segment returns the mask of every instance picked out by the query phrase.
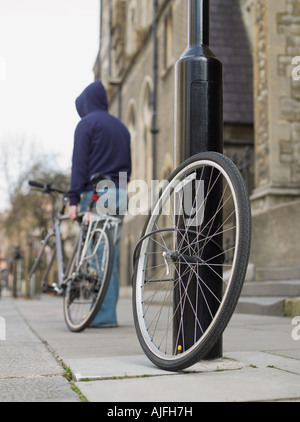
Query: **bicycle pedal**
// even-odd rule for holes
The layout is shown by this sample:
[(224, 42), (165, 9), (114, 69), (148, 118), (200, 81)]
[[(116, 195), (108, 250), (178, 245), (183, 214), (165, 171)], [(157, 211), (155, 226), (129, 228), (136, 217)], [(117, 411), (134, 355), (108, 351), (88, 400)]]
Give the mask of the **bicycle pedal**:
[(44, 286), (43, 287), (43, 293), (54, 296), (58, 295), (57, 294), (55, 287), (54, 287), (50, 285), (46, 285)]

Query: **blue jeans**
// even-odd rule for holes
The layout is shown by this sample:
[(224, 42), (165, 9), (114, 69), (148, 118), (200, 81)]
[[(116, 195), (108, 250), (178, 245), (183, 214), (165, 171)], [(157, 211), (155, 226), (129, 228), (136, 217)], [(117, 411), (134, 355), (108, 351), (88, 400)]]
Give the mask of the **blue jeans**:
[[(110, 327), (118, 325), (117, 316), (117, 305), (119, 294), (119, 274), (118, 269), (119, 247), (119, 243), (122, 225), (122, 216), (120, 216), (120, 222), (114, 246), (114, 256), (113, 267), (111, 277), (106, 295), (98, 313), (91, 324), (92, 327)], [(127, 205), (127, 194), (126, 190), (116, 189), (112, 189), (111, 193), (117, 200), (116, 207), (124, 209)], [(82, 193), (79, 212), (83, 212), (88, 208), (93, 192), (90, 191)], [(112, 234), (114, 236), (114, 228)]]

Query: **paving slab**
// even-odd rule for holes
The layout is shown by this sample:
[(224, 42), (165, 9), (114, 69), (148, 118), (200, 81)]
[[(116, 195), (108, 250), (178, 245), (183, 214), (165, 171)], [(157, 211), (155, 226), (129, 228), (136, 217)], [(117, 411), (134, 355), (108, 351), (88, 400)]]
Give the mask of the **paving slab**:
[(196, 402), (244, 402), (255, 401), (300, 400), (300, 376), (290, 373), (270, 368), (264, 368), (260, 369), (248, 367), (243, 369), (232, 371), (204, 372), (195, 374), (191, 373), (174, 375), (156, 376), (144, 378), (107, 380), (76, 383), (83, 394), (87, 396), (91, 402), (135, 402), (138, 409), (138, 403), (145, 402), (158, 403), (167, 402), (171, 403)]
[[(141, 377), (165, 375), (173, 375), (178, 373), (171, 371), (161, 370), (154, 365), (143, 355), (138, 355), (136, 356), (123, 356), (102, 358), (72, 359), (66, 361), (67, 365), (72, 369), (76, 381), (114, 378)], [(212, 361), (200, 362), (180, 373), (203, 372), (222, 370), (232, 370), (239, 369), (247, 365), (234, 359), (223, 358)]]
[(9, 379), (0, 379), (0, 402), (79, 402), (77, 395), (71, 390), (67, 381), (61, 376), (50, 376), (46, 377), (38, 376), (32, 376), (24, 378), (18, 378), (14, 377)]
[(5, 322), (5, 340), (0, 341), (0, 402), (79, 402), (78, 397), (70, 387), (63, 375), (64, 369), (54, 357), (46, 346), (25, 321), (15, 306), (14, 301), (1, 299), (0, 306), (0, 313), (1, 317)]
[[(285, 371), (298, 375), (300, 375), (300, 359), (283, 356), (277, 354), (273, 352), (232, 352), (228, 353), (228, 357), (236, 360), (241, 359), (243, 363), (256, 368), (275, 368), (280, 370)], [(300, 392), (300, 384), (299, 386), (299, 394)]]

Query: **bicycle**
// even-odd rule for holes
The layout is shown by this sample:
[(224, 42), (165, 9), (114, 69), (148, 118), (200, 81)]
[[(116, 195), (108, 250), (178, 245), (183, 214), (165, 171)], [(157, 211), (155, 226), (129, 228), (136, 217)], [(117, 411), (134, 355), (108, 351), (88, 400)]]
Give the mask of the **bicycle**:
[(147, 219), (140, 239), (134, 252), (133, 297), (133, 311), (135, 327), (140, 344), (147, 357), (157, 366), (166, 370), (176, 371), (184, 369), (205, 358), (221, 337), (234, 311), (243, 286), (249, 257), (251, 230), (251, 216), (249, 198), (241, 174), (231, 160), (218, 152), (199, 153), (183, 162), (169, 177), (167, 183), (161, 190)]
[(4, 270), (0, 270), (0, 300), (2, 296), (2, 290), (5, 289), (5, 290), (8, 289), (8, 272), (5, 268)]
[[(95, 188), (99, 182), (110, 178), (96, 173), (90, 180), (94, 187), (94, 191), (87, 211), (79, 214), (77, 220), (80, 226), (74, 249), (68, 264), (64, 271), (63, 248), (60, 228), (62, 222), (70, 217), (64, 214), (68, 199), (65, 192), (53, 187), (50, 183), (44, 185), (35, 181), (29, 181), (29, 185), (38, 189), (47, 194), (60, 194), (62, 203), (52, 221), (52, 228), (45, 238), (37, 257), (29, 273), (29, 280), (34, 276), (47, 245), (51, 245), (52, 251), (51, 258), (42, 279), (42, 292), (51, 294), (63, 296), (63, 308), (65, 321), (69, 329), (74, 332), (79, 332), (85, 329), (93, 320), (100, 308), (106, 293), (112, 272), (114, 248), (114, 242), (120, 221), (118, 217), (106, 215), (99, 215), (94, 211), (98, 196)], [(48, 286), (46, 279), (56, 256), (58, 267), (58, 282)], [(49, 242), (54, 239), (53, 245)]]

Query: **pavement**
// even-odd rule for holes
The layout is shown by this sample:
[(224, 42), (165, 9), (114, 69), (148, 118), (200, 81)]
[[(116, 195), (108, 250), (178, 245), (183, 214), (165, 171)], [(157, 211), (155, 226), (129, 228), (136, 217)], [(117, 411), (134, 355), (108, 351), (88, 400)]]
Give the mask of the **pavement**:
[[(300, 402), (300, 317), (293, 320), (286, 317), (234, 314), (223, 336), (223, 358), (213, 361), (202, 361), (187, 370), (175, 373), (164, 371), (154, 366), (143, 353), (136, 336), (132, 314), (130, 292), (126, 288), (121, 294), (118, 306), (119, 327), (100, 329), (90, 328), (81, 333), (73, 333), (68, 330), (63, 318), (62, 298), (43, 295), (36, 299), (14, 299), (6, 295), (0, 299), (0, 402), (76, 402), (85, 401), (102, 403), (108, 416), (130, 416), (138, 419), (141, 414), (135, 409), (142, 409), (141, 403), (151, 405), (150, 415), (159, 418), (159, 413), (164, 408), (167, 416), (175, 416), (169, 411), (186, 412), (189, 417), (189, 411), (196, 403), (209, 402), (272, 402), (276, 401), (291, 402)], [(160, 407), (167, 402), (169, 407)]]

